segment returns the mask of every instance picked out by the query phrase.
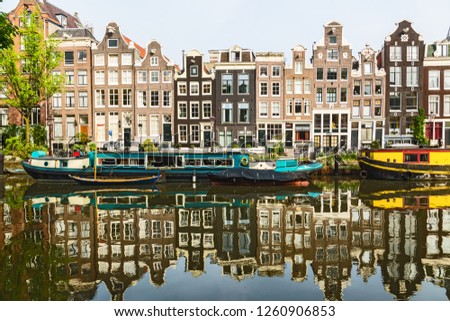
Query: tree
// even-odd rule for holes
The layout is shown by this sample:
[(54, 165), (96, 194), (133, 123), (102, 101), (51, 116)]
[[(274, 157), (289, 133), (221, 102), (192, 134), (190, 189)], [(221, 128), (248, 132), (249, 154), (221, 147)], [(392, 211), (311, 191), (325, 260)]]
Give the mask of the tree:
[(57, 92), (61, 90), (64, 78), (60, 75), (53, 75), (53, 70), (59, 66), (63, 54), (57, 49), (58, 43), (55, 39), (51, 38), (45, 39), (43, 22), (40, 17), (40, 13), (37, 8), (34, 12), (24, 16), (21, 23), (22, 27), (17, 30), (21, 38), (21, 46), (24, 49), (17, 53), (12, 46), (0, 50), (0, 66), (2, 66), (2, 73), (0, 77), (0, 87), (7, 98), (5, 103), (16, 108), (21, 115), (25, 123), (26, 143), (28, 146), (30, 142), (30, 121), (33, 109), (45, 102)]
[(13, 25), (12, 25), (8, 19), (7, 14), (3, 12), (0, 12), (0, 50), (10, 47), (14, 44), (14, 37), (17, 33), (17, 28)]
[(417, 144), (420, 145), (428, 145), (428, 141), (426, 137), (425, 136), (425, 112), (423, 108), (419, 108), (419, 112), (417, 116), (413, 118), (412, 129), (413, 133), (413, 137), (415, 138)]

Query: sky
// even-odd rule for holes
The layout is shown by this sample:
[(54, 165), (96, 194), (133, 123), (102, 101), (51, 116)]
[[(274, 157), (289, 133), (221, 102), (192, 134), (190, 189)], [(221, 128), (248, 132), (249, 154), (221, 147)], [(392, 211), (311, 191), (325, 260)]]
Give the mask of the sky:
[[(323, 38), (323, 26), (332, 20), (342, 24), (344, 28), (344, 36), (351, 45), (355, 57), (367, 43), (375, 50), (381, 50), (385, 37), (396, 30), (396, 23), (405, 20), (411, 21), (414, 29), (424, 37), (425, 42), (432, 42), (446, 38), (450, 25), (450, 1), (446, 0), (387, 0), (358, 0), (320, 0), (316, 1), (290, 0), (166, 0), (162, 1), (146, 0), (50, 0), (49, 2), (72, 14), (77, 12), (83, 24), (94, 27), (94, 35), (99, 41), (103, 38), (107, 24), (112, 21), (118, 23), (122, 33), (143, 47), (152, 40), (158, 40), (163, 47), (163, 53), (178, 64), (182, 63), (182, 51), (199, 50), (209, 60), (208, 50), (227, 49), (235, 45), (258, 52), (268, 51), (285, 53), (287, 62), (291, 60), (291, 49), (297, 45), (303, 45), (311, 53), (313, 44)], [(0, 11), (8, 12), (18, 5), (19, 0), (4, 0), (0, 5)]]

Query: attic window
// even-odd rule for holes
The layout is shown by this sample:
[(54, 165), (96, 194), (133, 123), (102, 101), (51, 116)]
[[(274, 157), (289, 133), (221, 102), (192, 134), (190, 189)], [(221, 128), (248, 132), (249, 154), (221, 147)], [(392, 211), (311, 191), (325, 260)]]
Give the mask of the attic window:
[(337, 39), (336, 36), (333, 35), (329, 37), (329, 43), (331, 44), (335, 44), (337, 43)]
[(63, 28), (67, 27), (67, 17), (65, 15), (61, 14), (57, 14), (56, 16), (60, 24)]
[(108, 48), (118, 48), (118, 39), (108, 39)]
[(241, 60), (240, 56), (240, 52), (238, 51), (232, 51), (231, 54), (231, 61), (236, 62), (240, 61)]

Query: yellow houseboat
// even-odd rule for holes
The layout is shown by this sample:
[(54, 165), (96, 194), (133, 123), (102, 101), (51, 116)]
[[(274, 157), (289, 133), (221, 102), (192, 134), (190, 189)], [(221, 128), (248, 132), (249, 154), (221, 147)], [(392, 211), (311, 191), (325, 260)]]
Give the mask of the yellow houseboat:
[(358, 160), (360, 168), (360, 174), (361, 178), (365, 178), (389, 180), (450, 180), (450, 150), (433, 148), (421, 148), (414, 146), (408, 146), (406, 147), (401, 147), (381, 149), (363, 150)]

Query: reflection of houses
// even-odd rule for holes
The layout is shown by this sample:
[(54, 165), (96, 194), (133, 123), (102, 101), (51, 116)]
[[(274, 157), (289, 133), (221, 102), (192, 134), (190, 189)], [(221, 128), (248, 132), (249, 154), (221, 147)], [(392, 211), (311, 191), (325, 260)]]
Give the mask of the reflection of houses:
[(386, 210), (384, 213), (385, 217), (384, 220), (385, 250), (381, 267), (385, 289), (396, 297), (396, 299), (407, 299), (420, 289), (420, 284), (424, 277), (422, 264), (419, 258), (422, 257), (426, 223), (425, 215), (418, 215), (421, 213), (410, 210), (396, 210), (390, 211)]
[(234, 279), (241, 280), (247, 277), (253, 277), (256, 271), (257, 263), (255, 259), (256, 255), (257, 240), (255, 218), (256, 218), (254, 203), (247, 200), (236, 200), (229, 206), (224, 206), (216, 209), (218, 218), (216, 226), (217, 252), (218, 263), (222, 268), (223, 274), (228, 275)]
[(345, 192), (338, 190), (333, 193), (329, 192), (324, 192), (319, 202), (315, 205), (315, 209), (313, 225), (315, 257), (312, 265), (316, 281), (323, 292), (326, 300), (342, 300), (342, 291), (346, 287), (350, 277), (352, 259), (350, 255), (351, 247), (351, 235), (350, 216), (351, 195), (349, 191)]
[(176, 195), (177, 239), (176, 243), (177, 249), (177, 257), (183, 255), (186, 259), (185, 271), (189, 271), (195, 276), (199, 276), (205, 272), (205, 259), (210, 255), (215, 259), (216, 251), (215, 229), (216, 221), (216, 209), (214, 200), (210, 201), (206, 194), (199, 193), (194, 195), (178, 194)]
[(285, 214), (285, 205), (275, 197), (262, 197), (257, 200), (256, 215), (257, 213), (257, 236), (258, 244), (256, 254), (256, 260), (258, 264), (258, 275), (263, 276), (280, 276), (284, 275), (284, 250), (285, 244), (284, 240), (285, 232), (284, 218)]
[(428, 280), (431, 280), (434, 284), (445, 288), (447, 297), (450, 299), (450, 210), (446, 208), (444, 209), (431, 209), (427, 210), (426, 227), (427, 225), (426, 246), (426, 250), (424, 258), (421, 261), (424, 266), (425, 274)]

